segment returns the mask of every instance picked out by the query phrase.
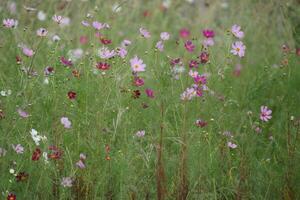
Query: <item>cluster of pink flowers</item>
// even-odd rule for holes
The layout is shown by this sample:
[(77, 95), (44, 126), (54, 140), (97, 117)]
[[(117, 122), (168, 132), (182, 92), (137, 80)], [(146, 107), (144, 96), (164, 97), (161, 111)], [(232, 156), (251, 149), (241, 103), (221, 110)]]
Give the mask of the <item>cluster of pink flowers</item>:
[[(240, 57), (244, 57), (245, 53), (246, 47), (243, 43), (242, 41), (235, 41), (232, 45), (231, 53), (234, 55), (238, 55)], [(241, 39), (244, 37), (244, 33), (245, 32), (241, 31), (241, 27), (237, 25), (233, 25), (231, 29), (232, 34), (236, 37), (236, 38)]]

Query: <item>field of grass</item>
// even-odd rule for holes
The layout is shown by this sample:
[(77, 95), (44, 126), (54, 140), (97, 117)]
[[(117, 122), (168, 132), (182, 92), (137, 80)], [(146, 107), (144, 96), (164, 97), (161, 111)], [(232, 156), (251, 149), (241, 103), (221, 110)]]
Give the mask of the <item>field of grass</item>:
[(297, 44), (295, 39), (299, 33), (295, 28), (295, 21), (299, 21), (300, 5), (288, 0), (230, 0), (194, 1), (174, 0), (20, 0), (0, 0), (0, 16), (3, 23), (0, 30), (0, 199), (15, 200), (77, 199), (164, 200), (170, 199), (215, 200), (247, 199), (290, 200), (300, 199), (300, 53), (296, 53)]

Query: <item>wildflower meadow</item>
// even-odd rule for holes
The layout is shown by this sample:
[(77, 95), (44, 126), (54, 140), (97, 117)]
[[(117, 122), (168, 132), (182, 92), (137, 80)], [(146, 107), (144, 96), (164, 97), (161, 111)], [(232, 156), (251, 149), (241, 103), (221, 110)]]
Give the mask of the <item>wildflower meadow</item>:
[(300, 3), (296, 0), (84, 0), (0, 0), (0, 119), (0, 199), (7, 200), (143, 200), (278, 200), (300, 200)]

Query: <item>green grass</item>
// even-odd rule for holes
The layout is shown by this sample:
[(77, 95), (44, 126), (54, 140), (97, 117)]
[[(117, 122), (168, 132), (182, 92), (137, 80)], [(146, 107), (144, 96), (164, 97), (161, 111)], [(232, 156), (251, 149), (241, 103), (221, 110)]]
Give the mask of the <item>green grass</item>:
[[(168, 10), (162, 11), (159, 0), (146, 1), (130, 0), (120, 1), (122, 10), (116, 14), (110, 10), (115, 1), (73, 1), (66, 3), (64, 9), (60, 10), (63, 1), (17, 1), (17, 13), (13, 15), (6, 8), (8, 1), (0, 1), (1, 19), (8, 18), (18, 19), (20, 25), (15, 29), (0, 28), (0, 90), (12, 89), (12, 95), (5, 97), (0, 96), (0, 108), (6, 115), (0, 122), (0, 147), (7, 150), (6, 156), (0, 157), (0, 183), (1, 199), (6, 199), (9, 192), (16, 194), (18, 199), (214, 199), (300, 199), (300, 187), (299, 116), (299, 86), (300, 82), (299, 59), (294, 52), (293, 27), (288, 17), (287, 2), (249, 0), (229, 1), (227, 9), (222, 8), (219, 1), (212, 1), (209, 7), (198, 4), (194, 6), (184, 1), (174, 0)], [(206, 28), (212, 28), (216, 34), (214, 46), (209, 48), (210, 62), (199, 67), (199, 73), (210, 73), (207, 85), (213, 93), (205, 91), (203, 97), (184, 102), (180, 100), (180, 94), (194, 82), (188, 75), (188, 61), (198, 56), (201, 51), (202, 31)], [(101, 60), (97, 55), (97, 51), (102, 45), (94, 35), (94, 28), (84, 28), (80, 23), (84, 20), (106, 22), (112, 27), (102, 33), (113, 41), (111, 48), (117, 47), (124, 38), (132, 41), (125, 59), (117, 58), (108, 61), (112, 67), (103, 75), (94, 73), (95, 64)], [(36, 146), (29, 133), (32, 128), (49, 138), (39, 146), (43, 152), (49, 152), (48, 146), (55, 145), (64, 151), (62, 158), (45, 164), (44, 159), (32, 162), (31, 157)], [(247, 47), (245, 57), (241, 59), (230, 54), (231, 43), (236, 40), (229, 31), (233, 24), (240, 24), (245, 34), (243, 41)], [(129, 60), (136, 54), (147, 64), (146, 71), (140, 74), (145, 80), (145, 85), (139, 88), (132, 85), (132, 76)], [(59, 58), (67, 55), (68, 50), (82, 47), (85, 53), (70, 69), (61, 64)], [(184, 40), (179, 38), (178, 31), (183, 27), (189, 28), (196, 47), (195, 53), (188, 53), (184, 48)], [(170, 58), (182, 57), (186, 70), (177, 81), (171, 77)], [(165, 42), (165, 52), (156, 51), (155, 46), (162, 31), (171, 33), (171, 39)], [(50, 18), (55, 14), (71, 17), (71, 25), (61, 28)], [(261, 104), (273, 109), (272, 118), (269, 122), (262, 122), (259, 118)], [(34, 58), (25, 57), (18, 46), (21, 42), (36, 51)], [(36, 18), (37, 11), (27, 12), (23, 5), (47, 12), (47, 20), (42, 22)], [(9, 169), (30, 174), (25, 182), (16, 182), (14, 175), (9, 173)], [(86, 169), (78, 169), (75, 165), (81, 152), (87, 154)], [(43, 84), (45, 66), (54, 66), (55, 74), (49, 77), (49, 84)], [(229, 130), (234, 136), (232, 141), (239, 146), (233, 150), (227, 147), (228, 138), (222, 134)], [(71, 188), (61, 186), (62, 177), (72, 177), (76, 180)], [(59, 120), (65, 115), (72, 121), (72, 129), (65, 129)], [(148, 39), (141, 38), (138, 29), (143, 26), (150, 31), (152, 36)], [(20, 69), (31, 65), (39, 76), (29, 76)], [(46, 38), (36, 37), (36, 29), (45, 27), (49, 32)], [(16, 154), (10, 144), (22, 144), (25, 149), (24, 154)], [(200, 117), (209, 123), (205, 128), (196, 127), (195, 122)], [(232, 75), (237, 62), (243, 66), (240, 77)], [(144, 94), (144, 88), (152, 88), (156, 94), (153, 100)], [(21, 118), (16, 111), (20, 107), (30, 114), (29, 118)], [(281, 45), (287, 43), (292, 50), (287, 56), (282, 53)], [(83, 35), (90, 37), (87, 45), (81, 45), (78, 38)], [(66, 95), (71, 90), (76, 91), (77, 97), (71, 102)], [(140, 88), (142, 95), (137, 99), (132, 98), (132, 91)], [(51, 34), (58, 34), (62, 39), (56, 43), (51, 42)], [(134, 135), (139, 130), (145, 130), (145, 137), (139, 139)], [(110, 146), (110, 160), (106, 159), (105, 144)], [(18, 54), (23, 58), (22, 65), (17, 65), (15, 58)], [(77, 69), (80, 73), (79, 79), (72, 76), (72, 69)], [(262, 127), (262, 133), (255, 133), (254, 126)], [(158, 181), (165, 190), (159, 196)], [(284, 66), (280, 62), (285, 58), (289, 60), (288, 65)], [(150, 12), (150, 17), (142, 17), (145, 10)], [(165, 179), (156, 175), (162, 169)], [(86, 18), (87, 12), (94, 16), (91, 20)], [(143, 108), (142, 103), (148, 104), (148, 108)], [(160, 152), (163, 159), (158, 162)], [(275, 139), (269, 140), (270, 134)]]

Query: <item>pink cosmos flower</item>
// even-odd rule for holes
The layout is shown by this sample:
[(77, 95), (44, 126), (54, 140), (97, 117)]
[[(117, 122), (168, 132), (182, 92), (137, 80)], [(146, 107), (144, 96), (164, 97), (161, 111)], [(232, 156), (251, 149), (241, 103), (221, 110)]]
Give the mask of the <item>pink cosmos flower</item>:
[(185, 45), (186, 50), (189, 52), (193, 52), (195, 48), (195, 45), (191, 42), (193, 41), (188, 40), (187, 42), (186, 40), (184, 47)]
[(190, 100), (197, 95), (197, 92), (194, 87), (189, 87), (191, 88), (187, 88), (181, 95), (181, 100), (186, 101)]
[(76, 166), (81, 169), (82, 169), (86, 168), (85, 164), (83, 160), (78, 160), (80, 161), (76, 162)]
[(179, 32), (181, 38), (188, 38), (190, 35), (190, 31), (186, 28), (182, 28)]
[(210, 29), (206, 29), (202, 31), (204, 37), (209, 38), (213, 38), (215, 35), (214, 31)]
[(228, 142), (227, 145), (229, 148), (233, 149), (237, 148), (237, 145), (231, 142)]
[(90, 24), (86, 21), (82, 21), (81, 24), (86, 27), (90, 26)]
[(122, 57), (120, 58), (125, 58), (127, 54), (128, 53), (126, 49), (122, 47), (118, 48), (117, 51), (118, 56)]
[(45, 37), (47, 35), (48, 31), (44, 28), (39, 28), (37, 31), (37, 35), (41, 37)]
[(12, 144), (12, 148), (14, 149), (17, 154), (23, 154), (24, 152), (24, 148), (21, 144), (17, 144), (17, 145)]
[(23, 54), (27, 56), (28, 57), (32, 57), (34, 55), (34, 51), (33, 50), (26, 47), (23, 47), (22, 50)]
[(63, 177), (61, 183), (62, 186), (65, 187), (72, 187), (73, 179), (70, 177)]
[(272, 110), (270, 109), (266, 106), (261, 106), (261, 110), (260, 117), (261, 120), (266, 122), (270, 120), (272, 118), (271, 113), (272, 115)]
[(165, 41), (168, 40), (169, 40), (170, 36), (171, 35), (167, 32), (162, 32), (160, 35), (161, 40)]
[(214, 39), (212, 38), (205, 38), (207, 39), (203, 40), (202, 45), (203, 43), (203, 46), (207, 47), (215, 45), (214, 44)]
[(71, 128), (71, 121), (66, 117), (62, 117), (61, 120), (60, 119), (62, 125), (64, 125), (64, 128), (69, 129)]
[(148, 88), (146, 89), (145, 90), (146, 95), (150, 98), (154, 98), (155, 96), (154, 95), (154, 91), (151, 89)]
[(14, 28), (18, 25), (18, 21), (14, 19), (3, 19), (3, 26), (6, 28)]
[(29, 116), (29, 114), (23, 110), (22, 109), (18, 109), (17, 111), (20, 117), (24, 118), (28, 118)]
[(58, 15), (54, 15), (52, 18), (52, 21), (53, 19), (56, 23), (61, 24), (63, 19), (63, 17)]
[(193, 78), (197, 77), (199, 73), (196, 71), (190, 70), (189, 73), (189, 75)]
[(233, 55), (238, 55), (239, 57), (243, 57), (245, 54), (246, 46), (242, 43), (244, 42), (238, 41), (236, 43), (235, 41), (232, 45), (232, 49), (231, 52)]
[(110, 50), (106, 47), (103, 47), (99, 49), (98, 54), (100, 58), (104, 59), (108, 59), (113, 57), (117, 54), (116, 53), (114, 50)]
[(147, 64), (144, 64), (142, 59), (139, 59), (136, 55), (134, 58), (130, 59), (131, 68), (133, 72), (141, 72), (145, 71), (146, 65)]
[(142, 37), (146, 38), (150, 38), (151, 36), (150, 32), (144, 28), (141, 27), (139, 30), (139, 31), (142, 36)]
[(97, 21), (93, 21), (95, 22), (92, 22), (92, 26), (97, 30), (100, 30), (104, 28), (109, 28), (110, 26), (106, 23), (102, 23)]
[(139, 130), (141, 131), (137, 131), (135, 135), (138, 137), (140, 137), (140, 138), (145, 136), (145, 130)]
[(155, 46), (158, 50), (162, 52), (164, 50), (164, 46), (163, 41), (159, 41), (155, 44), (157, 45)]
[(244, 37), (244, 33), (245, 32), (241, 31), (241, 27), (235, 24), (235, 25), (232, 26), (231, 31), (234, 36), (240, 39), (242, 39)]
[(86, 155), (82, 153), (81, 152), (79, 156), (81, 160), (86, 160)]
[(124, 48), (130, 45), (131, 45), (131, 41), (126, 39), (122, 41), (121, 46)]
[(79, 41), (80, 39), (80, 44), (84, 45), (88, 43), (88, 37), (86, 36), (80, 36), (80, 37)]

